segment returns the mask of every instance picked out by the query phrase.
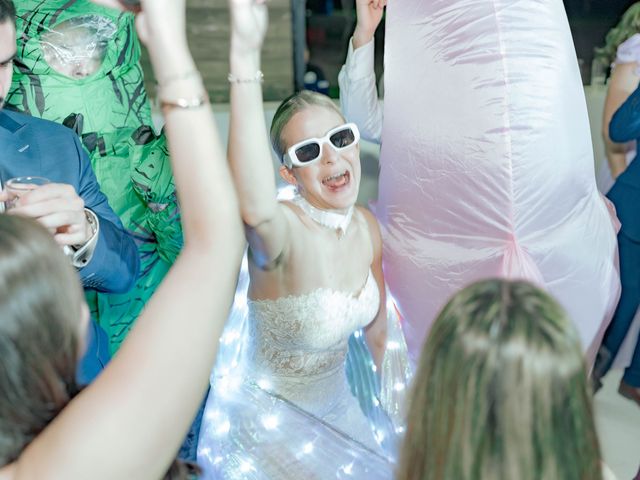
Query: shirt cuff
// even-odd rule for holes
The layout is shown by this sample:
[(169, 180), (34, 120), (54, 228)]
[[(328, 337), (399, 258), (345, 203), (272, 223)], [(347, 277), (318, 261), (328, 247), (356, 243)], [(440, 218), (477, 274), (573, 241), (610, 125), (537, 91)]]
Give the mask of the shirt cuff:
[(85, 208), (85, 215), (87, 216), (87, 220), (92, 227), (93, 233), (90, 239), (82, 245), (75, 248), (75, 252), (71, 256), (72, 265), (77, 268), (83, 268), (91, 261), (97, 245), (99, 234), (99, 221), (97, 215), (92, 211)]
[(355, 50), (353, 48), (353, 38), (349, 40), (347, 56), (345, 64), (345, 69), (349, 79), (353, 81), (359, 80), (375, 74), (374, 69), (374, 61), (375, 45), (373, 37), (369, 42)]

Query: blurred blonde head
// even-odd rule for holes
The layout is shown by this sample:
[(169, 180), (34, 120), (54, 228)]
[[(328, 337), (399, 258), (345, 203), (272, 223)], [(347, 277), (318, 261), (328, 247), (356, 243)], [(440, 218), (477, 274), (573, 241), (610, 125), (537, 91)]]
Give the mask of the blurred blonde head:
[(22, 451), (68, 403), (78, 391), (76, 383), (76, 367), (82, 351), (88, 318), (83, 292), (77, 273), (49, 232), (32, 220), (0, 213), (0, 393), (0, 467), (16, 459)]
[(596, 49), (596, 57), (607, 65), (611, 65), (614, 61), (616, 57), (618, 46), (626, 40), (635, 34), (640, 33), (640, 2), (636, 2), (624, 12), (618, 24), (609, 31), (605, 38), (605, 44), (602, 48)]
[(601, 479), (600, 453), (592, 412), (591, 396), (578, 334), (562, 309), (549, 295), (533, 285), (521, 281), (485, 280), (467, 287), (453, 297), (437, 318), (422, 353), (414, 383), (408, 419), (408, 427), (402, 451), (397, 480), (597, 480)]

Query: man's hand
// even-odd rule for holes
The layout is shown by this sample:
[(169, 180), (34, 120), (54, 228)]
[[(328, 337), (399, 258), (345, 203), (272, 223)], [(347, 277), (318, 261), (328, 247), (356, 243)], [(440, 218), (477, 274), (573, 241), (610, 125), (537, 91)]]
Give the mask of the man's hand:
[[(14, 207), (6, 213), (33, 218), (50, 230), (60, 245), (83, 245), (91, 238), (93, 231), (86, 217), (83, 200), (71, 185), (51, 183), (41, 186), (22, 195), (17, 199)], [(4, 190), (0, 195), (0, 201), (6, 201), (9, 197)]]
[(356, 0), (356, 8), (357, 22), (353, 37), (353, 48), (354, 50), (368, 43), (373, 37), (374, 33), (381, 21), (387, 0)]

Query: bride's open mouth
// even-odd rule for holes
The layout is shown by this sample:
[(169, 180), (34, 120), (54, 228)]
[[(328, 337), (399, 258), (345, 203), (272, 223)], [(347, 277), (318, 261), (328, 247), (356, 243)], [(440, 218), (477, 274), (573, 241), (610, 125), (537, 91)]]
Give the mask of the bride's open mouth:
[(333, 190), (337, 190), (346, 186), (350, 183), (350, 174), (348, 170), (334, 175), (323, 178), (322, 181), (323, 185)]

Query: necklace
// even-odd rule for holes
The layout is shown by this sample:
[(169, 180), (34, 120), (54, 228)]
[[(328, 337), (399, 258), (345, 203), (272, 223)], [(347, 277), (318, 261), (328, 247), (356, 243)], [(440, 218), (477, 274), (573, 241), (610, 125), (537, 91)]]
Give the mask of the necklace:
[(353, 216), (354, 207), (352, 206), (344, 213), (333, 210), (325, 210), (314, 207), (305, 199), (301, 195), (296, 195), (292, 201), (298, 206), (313, 220), (317, 223), (325, 227), (335, 230), (340, 237), (344, 236)]

